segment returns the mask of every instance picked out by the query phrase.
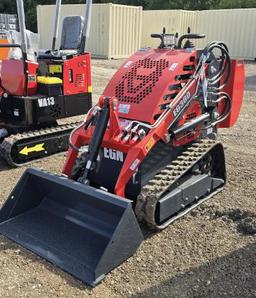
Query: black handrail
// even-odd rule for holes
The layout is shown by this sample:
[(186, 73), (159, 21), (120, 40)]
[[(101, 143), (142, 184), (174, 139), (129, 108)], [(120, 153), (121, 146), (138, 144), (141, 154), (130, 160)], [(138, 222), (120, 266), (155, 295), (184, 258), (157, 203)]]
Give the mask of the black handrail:
[(179, 50), (182, 46), (182, 44), (183, 40), (188, 39), (201, 39), (206, 37), (205, 34), (197, 34), (190, 33), (183, 35), (179, 38), (178, 44), (177, 46)]

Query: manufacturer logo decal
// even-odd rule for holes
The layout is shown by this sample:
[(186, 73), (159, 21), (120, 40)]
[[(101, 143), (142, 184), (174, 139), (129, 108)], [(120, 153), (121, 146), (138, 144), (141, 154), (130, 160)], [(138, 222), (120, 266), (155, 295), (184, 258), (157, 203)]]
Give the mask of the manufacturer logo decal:
[(111, 149), (104, 148), (104, 157), (108, 159), (117, 161), (122, 162), (124, 161), (124, 156), (123, 152), (119, 151), (118, 151)]
[(142, 101), (150, 94), (157, 85), (166, 70), (170, 69), (170, 63), (165, 59), (161, 59), (146, 58), (135, 61), (129, 68), (130, 64), (126, 63), (127, 69), (123, 74), (119, 82), (117, 82), (115, 89), (115, 96), (118, 98), (120, 102), (125, 103), (139, 104)]
[(40, 108), (51, 106), (54, 106), (55, 105), (55, 101), (54, 97), (50, 97), (46, 98), (39, 98), (38, 100), (38, 104)]
[(191, 94), (190, 91), (188, 91), (176, 106), (173, 111), (174, 118), (175, 117), (179, 114), (179, 113), (187, 104), (191, 98)]

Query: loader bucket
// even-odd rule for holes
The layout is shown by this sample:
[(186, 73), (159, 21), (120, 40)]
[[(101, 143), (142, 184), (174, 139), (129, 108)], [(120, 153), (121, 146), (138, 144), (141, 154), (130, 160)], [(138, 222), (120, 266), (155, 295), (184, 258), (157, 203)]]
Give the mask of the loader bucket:
[(106, 192), (75, 182), (63, 177), (57, 176), (34, 169), (28, 169), (23, 175), (0, 212), (0, 233), (63, 269), (93, 287), (102, 280), (107, 273), (134, 254), (143, 240), (143, 236), (133, 211), (131, 202)]

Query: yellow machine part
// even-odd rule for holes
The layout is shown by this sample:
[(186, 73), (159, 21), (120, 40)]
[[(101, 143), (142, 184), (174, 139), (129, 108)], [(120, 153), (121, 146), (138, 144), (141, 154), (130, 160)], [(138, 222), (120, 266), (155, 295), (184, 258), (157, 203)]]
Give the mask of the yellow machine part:
[(56, 77), (50, 77), (42, 76), (38, 76), (37, 79), (37, 83), (47, 85), (58, 84), (62, 84), (63, 82), (60, 78)]
[(92, 90), (92, 86), (88, 86), (88, 93), (92, 93), (93, 89)]
[(57, 65), (59, 64), (55, 65), (49, 65), (49, 72), (52, 74), (58, 73), (62, 73), (62, 65)]

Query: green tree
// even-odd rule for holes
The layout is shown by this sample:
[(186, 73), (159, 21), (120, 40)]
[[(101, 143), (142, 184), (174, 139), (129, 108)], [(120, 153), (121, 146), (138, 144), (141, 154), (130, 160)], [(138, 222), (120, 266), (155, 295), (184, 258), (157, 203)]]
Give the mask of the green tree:
[(218, 5), (215, 6), (216, 9), (241, 8), (251, 8), (256, 7), (256, 0), (245, 0), (247, 1), (239, 0), (220, 0), (218, 4)]
[(11, 2), (13, 1), (5, 0), (1, 0), (0, 3), (0, 12), (3, 13), (14, 13), (16, 12), (16, 8), (15, 3)]
[[(177, 1), (169, 0), (94, 0), (94, 3), (107, 3), (112, 2), (112, 3), (128, 5), (143, 6), (144, 9), (175, 9), (198, 10), (212, 9), (241, 8), (251, 8), (256, 7), (256, 0), (175, 0)], [(40, 4), (40, 5), (49, 4), (55, 4), (55, 0), (24, 0), (24, 4), (26, 13), (26, 20), (27, 26), (30, 30), (35, 31), (37, 30), (36, 19), (36, 6)], [(0, 0), (0, 13), (16, 13), (16, 1), (12, 0)], [(63, 0), (63, 4), (75, 4), (84, 3), (86, 0)]]

